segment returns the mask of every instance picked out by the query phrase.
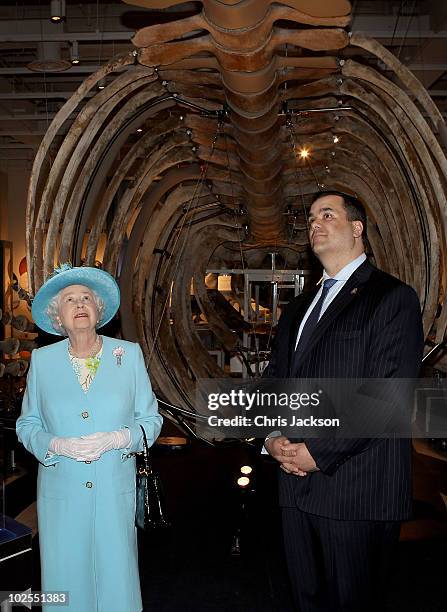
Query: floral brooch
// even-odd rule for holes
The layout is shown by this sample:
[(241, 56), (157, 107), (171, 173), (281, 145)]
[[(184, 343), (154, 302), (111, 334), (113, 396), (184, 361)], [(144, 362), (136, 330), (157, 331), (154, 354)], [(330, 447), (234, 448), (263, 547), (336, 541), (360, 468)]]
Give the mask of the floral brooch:
[(125, 351), (123, 347), (122, 346), (118, 346), (113, 349), (113, 354), (116, 359), (117, 365), (117, 366), (121, 366), (122, 361), (122, 357), (125, 353)]

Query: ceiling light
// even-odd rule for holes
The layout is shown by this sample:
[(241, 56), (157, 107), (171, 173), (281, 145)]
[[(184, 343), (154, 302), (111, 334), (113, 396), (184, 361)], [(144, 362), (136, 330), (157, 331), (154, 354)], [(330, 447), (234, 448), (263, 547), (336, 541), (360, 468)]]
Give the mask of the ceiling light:
[(53, 23), (59, 23), (65, 20), (66, 14), (66, 6), (65, 0), (51, 0), (51, 14), (50, 18)]
[(68, 69), (73, 65), (69, 61), (61, 58), (61, 43), (54, 41), (38, 42), (37, 45), (36, 59), (27, 64), (27, 69), (37, 72), (60, 72)]
[(106, 80), (104, 76), (98, 83), (98, 89), (100, 90), (104, 89), (106, 85)]
[(309, 155), (309, 150), (305, 148), (301, 148), (303, 149), (300, 149), (299, 154), (302, 159), (306, 159)]
[(252, 467), (248, 465), (243, 465), (240, 469), (241, 473), (245, 475), (247, 475), (251, 473), (252, 471)]
[(137, 128), (137, 133), (140, 133), (144, 130), (142, 128)]
[(77, 41), (72, 41), (70, 45), (70, 60), (73, 65), (76, 65), (80, 63), (79, 52), (79, 46)]

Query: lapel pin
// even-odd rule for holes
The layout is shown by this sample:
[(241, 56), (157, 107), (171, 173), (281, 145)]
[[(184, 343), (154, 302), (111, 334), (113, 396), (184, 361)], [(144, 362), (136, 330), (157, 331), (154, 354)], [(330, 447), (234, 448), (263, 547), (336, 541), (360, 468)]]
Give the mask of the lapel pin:
[(123, 347), (122, 346), (118, 346), (114, 348), (113, 353), (114, 357), (116, 358), (117, 366), (121, 366), (122, 360), (122, 356), (124, 355), (125, 351)]

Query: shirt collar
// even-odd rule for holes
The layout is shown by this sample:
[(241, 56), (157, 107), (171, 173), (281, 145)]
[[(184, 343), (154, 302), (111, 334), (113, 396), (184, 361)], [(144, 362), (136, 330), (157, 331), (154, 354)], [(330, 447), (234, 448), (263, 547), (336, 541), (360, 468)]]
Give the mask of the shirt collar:
[(323, 274), (323, 281), (329, 278), (333, 278), (338, 281), (347, 281), (354, 272), (367, 258), (364, 252), (344, 267), (334, 276), (330, 277), (324, 269)]

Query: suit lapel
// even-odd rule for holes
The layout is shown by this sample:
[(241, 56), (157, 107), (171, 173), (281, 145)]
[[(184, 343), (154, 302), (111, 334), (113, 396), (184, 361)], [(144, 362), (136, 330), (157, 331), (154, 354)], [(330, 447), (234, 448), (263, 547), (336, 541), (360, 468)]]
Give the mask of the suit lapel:
[(291, 320), (289, 337), (288, 356), (288, 369), (289, 375), (296, 344), (297, 335), (301, 321), (315, 296), (319, 289), (318, 287), (313, 290), (303, 295), (299, 305)]
[(328, 327), (357, 296), (362, 289), (365, 283), (368, 281), (373, 270), (373, 266), (366, 260), (351, 276), (346, 282), (342, 289), (331, 303), (320, 319), (301, 357), (300, 361), (302, 364), (309, 353), (325, 332)]

